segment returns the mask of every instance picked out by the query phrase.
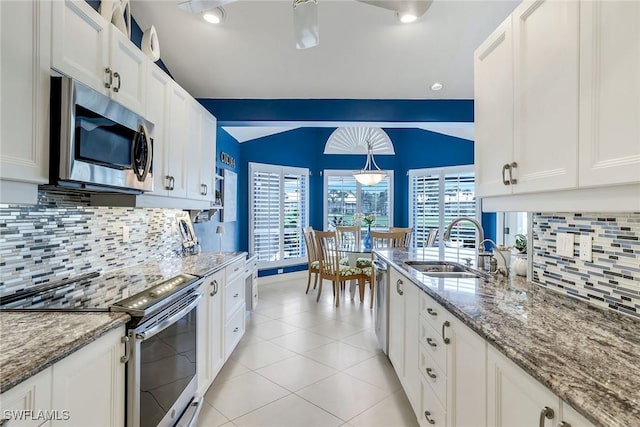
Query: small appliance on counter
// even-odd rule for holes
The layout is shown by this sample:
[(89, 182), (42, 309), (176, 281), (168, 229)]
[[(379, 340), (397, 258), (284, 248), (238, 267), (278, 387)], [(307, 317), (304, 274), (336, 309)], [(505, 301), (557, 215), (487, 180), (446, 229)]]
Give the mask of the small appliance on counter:
[(185, 254), (195, 254), (200, 253), (200, 245), (197, 240), (193, 227), (189, 213), (185, 211), (176, 213), (176, 219), (182, 240), (183, 252)]

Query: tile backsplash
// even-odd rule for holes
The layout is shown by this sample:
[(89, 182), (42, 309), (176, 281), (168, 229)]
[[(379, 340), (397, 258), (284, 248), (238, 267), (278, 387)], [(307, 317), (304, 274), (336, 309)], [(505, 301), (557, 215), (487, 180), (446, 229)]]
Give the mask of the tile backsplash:
[[(640, 213), (536, 213), (533, 217), (533, 280), (542, 285), (571, 295), (598, 305), (640, 318)], [(563, 257), (556, 254), (556, 233), (568, 233), (575, 234), (574, 257)], [(592, 237), (592, 263), (579, 259), (579, 235), (588, 235)]]
[[(95, 207), (89, 206), (89, 195), (82, 193), (47, 191), (39, 191), (38, 204), (33, 206), (0, 205), (0, 296), (45, 283), (54, 282), (80, 274), (96, 271), (109, 271), (168, 256), (174, 256), (181, 248), (181, 241), (175, 219), (176, 209), (146, 209)], [(129, 242), (123, 242), (123, 226), (129, 227)]]

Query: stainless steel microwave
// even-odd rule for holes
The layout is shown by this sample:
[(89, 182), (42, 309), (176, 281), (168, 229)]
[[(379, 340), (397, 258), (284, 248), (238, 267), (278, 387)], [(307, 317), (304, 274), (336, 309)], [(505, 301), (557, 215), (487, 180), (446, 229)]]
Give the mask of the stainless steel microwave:
[(50, 173), (52, 183), (57, 185), (106, 191), (137, 193), (153, 190), (153, 141), (150, 134), (153, 130), (153, 124), (138, 114), (126, 108), (108, 97), (77, 81), (67, 77), (52, 77), (51, 88), (51, 156)]

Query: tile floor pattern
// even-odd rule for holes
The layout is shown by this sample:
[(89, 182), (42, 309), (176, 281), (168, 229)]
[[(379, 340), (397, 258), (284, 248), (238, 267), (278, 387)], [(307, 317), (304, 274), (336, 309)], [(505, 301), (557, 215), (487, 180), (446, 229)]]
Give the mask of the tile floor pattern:
[(233, 426), (294, 427), (367, 426), (393, 427), (418, 426), (416, 418), (390, 362), (379, 348), (373, 330), (373, 310), (369, 309), (369, 293), (362, 305), (358, 298), (350, 300), (348, 292), (340, 307), (334, 308), (329, 281), (325, 284), (320, 302), (316, 303), (316, 291), (311, 291), (305, 296), (306, 278), (261, 286), (258, 306), (247, 322), (246, 333), (205, 396), (204, 405), (199, 418), (199, 427)]

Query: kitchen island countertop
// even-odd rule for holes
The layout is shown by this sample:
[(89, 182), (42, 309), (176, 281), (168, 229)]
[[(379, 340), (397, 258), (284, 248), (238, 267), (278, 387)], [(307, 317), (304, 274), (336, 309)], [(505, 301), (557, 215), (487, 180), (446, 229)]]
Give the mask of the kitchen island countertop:
[(376, 250), (376, 254), (393, 266), (465, 324), (485, 339), (498, 350), (595, 424), (603, 426), (640, 426), (640, 322), (630, 317), (591, 305), (515, 276), (508, 279), (499, 277), (489, 281), (465, 279), (465, 286), (427, 277), (403, 263), (408, 260), (446, 260), (460, 262), (469, 256), (467, 252), (448, 249), (442, 254), (436, 248), (429, 250)]

